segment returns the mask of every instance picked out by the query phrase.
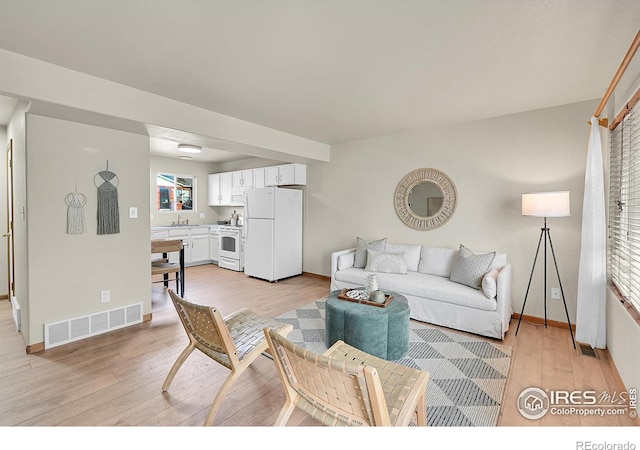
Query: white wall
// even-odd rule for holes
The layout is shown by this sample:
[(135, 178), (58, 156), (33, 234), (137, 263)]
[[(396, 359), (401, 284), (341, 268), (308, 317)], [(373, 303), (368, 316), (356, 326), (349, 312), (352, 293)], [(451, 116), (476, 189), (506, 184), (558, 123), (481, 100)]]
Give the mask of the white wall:
[[(151, 313), (150, 269), (149, 170), (149, 138), (140, 135), (45, 117), (27, 114), (27, 190), (26, 213), (28, 228), (29, 331), (24, 335), (28, 345), (43, 342), (43, 324), (141, 302), (144, 314)], [(120, 234), (97, 235), (97, 191), (94, 176), (108, 166), (109, 170), (117, 174), (120, 223)], [(78, 235), (66, 234), (67, 214), (65, 196), (75, 190), (82, 193), (88, 198), (85, 208), (86, 233)], [(102, 305), (100, 301), (100, 290), (111, 290), (111, 301)], [(130, 219), (128, 213), (130, 205), (138, 208), (138, 219)]]
[[(326, 275), (330, 274), (330, 252), (355, 246), (357, 236), (370, 240), (385, 237), (391, 242), (417, 243), (457, 248), (461, 244), (475, 250), (506, 252), (513, 266), (513, 308), (518, 314), (521, 310), (543, 219), (521, 216), (521, 194), (538, 191), (571, 190), (571, 217), (548, 220), (572, 323), (575, 319), (583, 188), (589, 127), (587, 123), (597, 104), (594, 100), (575, 104), (442, 128), (423, 129), (333, 146), (330, 163), (308, 165), (307, 207), (308, 211), (304, 271)], [(397, 216), (394, 207), (394, 192), (398, 183), (407, 172), (429, 166), (447, 173), (458, 189), (458, 204), (454, 216), (443, 227), (430, 231), (416, 231), (404, 225)], [(541, 251), (524, 314), (543, 318), (543, 263)], [(567, 322), (562, 301), (552, 300), (548, 297), (549, 319)], [(559, 286), (550, 253), (548, 267), (548, 289)]]

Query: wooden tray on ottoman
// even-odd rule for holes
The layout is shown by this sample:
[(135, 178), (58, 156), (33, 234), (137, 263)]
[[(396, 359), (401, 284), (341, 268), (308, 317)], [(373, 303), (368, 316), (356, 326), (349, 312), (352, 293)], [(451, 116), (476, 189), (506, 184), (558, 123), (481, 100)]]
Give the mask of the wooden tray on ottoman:
[(342, 300), (379, 307), (386, 307), (393, 301), (394, 297), (392, 294), (385, 294), (385, 303), (377, 303), (367, 300), (360, 299), (348, 297), (346, 294), (351, 291), (355, 290), (360, 291), (363, 289), (349, 289), (345, 288), (340, 291), (337, 297)]

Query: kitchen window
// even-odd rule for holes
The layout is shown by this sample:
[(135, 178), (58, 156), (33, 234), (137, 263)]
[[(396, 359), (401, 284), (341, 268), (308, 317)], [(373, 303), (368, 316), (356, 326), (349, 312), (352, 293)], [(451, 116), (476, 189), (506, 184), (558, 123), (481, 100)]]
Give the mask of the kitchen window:
[(162, 212), (191, 211), (195, 211), (195, 184), (196, 180), (195, 176), (157, 173), (157, 211)]

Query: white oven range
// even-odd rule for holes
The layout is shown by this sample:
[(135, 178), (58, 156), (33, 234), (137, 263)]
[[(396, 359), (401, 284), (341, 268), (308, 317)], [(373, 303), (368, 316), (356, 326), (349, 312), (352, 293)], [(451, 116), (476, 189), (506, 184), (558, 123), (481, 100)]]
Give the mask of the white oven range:
[(243, 271), (244, 264), (243, 263), (242, 238), (242, 227), (230, 226), (223, 226), (225, 225), (219, 227), (219, 255), (218, 266), (224, 268), (237, 271)]

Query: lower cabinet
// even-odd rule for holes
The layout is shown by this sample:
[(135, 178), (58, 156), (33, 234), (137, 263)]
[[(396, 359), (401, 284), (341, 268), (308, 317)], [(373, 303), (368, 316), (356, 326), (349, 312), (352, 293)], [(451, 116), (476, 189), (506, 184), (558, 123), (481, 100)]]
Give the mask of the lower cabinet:
[(208, 262), (210, 261), (209, 254), (209, 238), (208, 234), (203, 234), (195, 235), (190, 237), (190, 258), (188, 262), (192, 264)]
[[(209, 227), (204, 226), (188, 228), (190, 227), (169, 228), (163, 238), (172, 240), (177, 239), (182, 240), (184, 248), (185, 265), (194, 265), (210, 263), (213, 260), (217, 260), (217, 254), (215, 259), (211, 258), (210, 245), (210, 236)], [(178, 253), (173, 253), (169, 255), (169, 261), (178, 263)], [(151, 232), (153, 238), (160, 238), (161, 234), (155, 230)], [(216, 251), (217, 249), (217, 241), (216, 243)]]
[(211, 230), (209, 236), (209, 259), (217, 263), (219, 259), (219, 236), (217, 231)]

